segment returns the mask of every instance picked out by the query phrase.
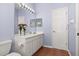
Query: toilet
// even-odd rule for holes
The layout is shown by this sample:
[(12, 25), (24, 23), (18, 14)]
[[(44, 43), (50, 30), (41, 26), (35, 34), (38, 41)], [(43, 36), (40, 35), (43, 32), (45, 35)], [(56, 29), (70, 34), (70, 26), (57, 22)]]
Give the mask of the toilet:
[(3, 41), (0, 41), (0, 56), (21, 56), (19, 53), (15, 52), (13, 52), (9, 53), (11, 48), (12, 40), (7, 40)]

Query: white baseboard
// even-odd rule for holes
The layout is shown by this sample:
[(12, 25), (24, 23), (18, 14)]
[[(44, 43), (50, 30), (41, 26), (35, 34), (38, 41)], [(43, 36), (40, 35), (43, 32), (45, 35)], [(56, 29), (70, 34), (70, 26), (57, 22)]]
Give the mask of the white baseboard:
[(67, 50), (69, 54), (70, 57), (71, 55), (71, 54), (69, 50)]
[(54, 47), (50, 46), (44, 45), (43, 47), (53, 48)]

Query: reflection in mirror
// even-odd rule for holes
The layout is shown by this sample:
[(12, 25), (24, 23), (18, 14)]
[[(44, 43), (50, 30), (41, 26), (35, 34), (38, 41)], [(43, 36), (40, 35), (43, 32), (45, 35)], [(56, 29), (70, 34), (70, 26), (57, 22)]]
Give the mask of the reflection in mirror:
[(38, 27), (42, 27), (42, 18), (37, 18), (35, 19), (31, 19), (30, 22), (30, 26), (32, 30), (31, 32), (37, 32), (37, 29)]
[(31, 19), (30, 22), (30, 26), (33, 27), (42, 27), (42, 18), (38, 18), (36, 19)]

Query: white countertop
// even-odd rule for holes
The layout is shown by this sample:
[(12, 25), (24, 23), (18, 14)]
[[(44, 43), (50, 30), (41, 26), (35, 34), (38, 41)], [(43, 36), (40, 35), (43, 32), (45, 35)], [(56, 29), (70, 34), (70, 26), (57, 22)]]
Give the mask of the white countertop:
[(16, 33), (15, 38), (27, 38), (34, 37), (35, 36), (45, 34), (42, 32), (38, 32), (34, 34), (29, 34), (23, 35), (17, 34)]

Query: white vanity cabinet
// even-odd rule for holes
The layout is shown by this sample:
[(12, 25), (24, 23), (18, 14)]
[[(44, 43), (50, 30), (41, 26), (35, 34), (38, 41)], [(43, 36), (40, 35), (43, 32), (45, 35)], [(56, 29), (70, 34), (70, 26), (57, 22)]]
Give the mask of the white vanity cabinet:
[(34, 34), (30, 34), (23, 36), (16, 35), (15, 38), (15, 51), (20, 53), (21, 55), (26, 56), (30, 56), (34, 54), (39, 48), (41, 48), (42, 45), (43, 47), (43, 33), (38, 33)]
[(33, 51), (31, 52), (35, 53), (42, 45), (43, 47), (43, 35), (39, 35), (33, 38), (34, 39), (33, 42)]

